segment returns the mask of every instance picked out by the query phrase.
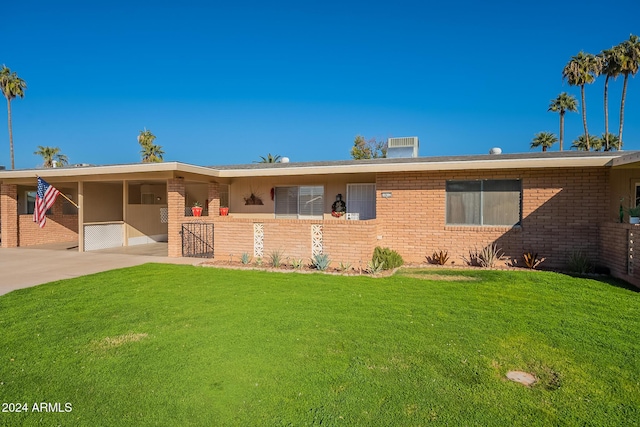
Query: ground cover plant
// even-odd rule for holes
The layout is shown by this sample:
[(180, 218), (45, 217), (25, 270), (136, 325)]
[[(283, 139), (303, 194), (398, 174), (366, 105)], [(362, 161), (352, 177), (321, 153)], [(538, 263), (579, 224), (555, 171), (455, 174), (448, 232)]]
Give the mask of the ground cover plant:
[[(538, 271), (404, 270), (385, 278), (231, 270), (185, 266), (148, 264), (24, 289), (0, 297), (0, 394), (3, 402), (28, 403), (29, 412), (0, 412), (0, 425), (78, 425), (82, 426), (157, 425), (378, 425), (383, 426), (436, 425), (529, 426), (570, 425), (617, 426), (634, 424), (640, 417), (640, 306), (639, 293), (605, 282)], [(505, 379), (506, 372), (518, 369), (535, 375), (538, 381), (530, 388)], [(42, 402), (71, 404), (71, 412), (32, 412), (32, 404)]]

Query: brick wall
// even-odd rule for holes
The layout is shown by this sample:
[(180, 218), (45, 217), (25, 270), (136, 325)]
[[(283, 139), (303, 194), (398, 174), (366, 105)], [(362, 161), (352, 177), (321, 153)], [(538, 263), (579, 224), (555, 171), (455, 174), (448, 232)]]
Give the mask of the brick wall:
[(54, 243), (78, 241), (78, 215), (63, 215), (63, 207), (64, 199), (59, 196), (51, 209), (51, 214), (47, 216), (46, 224), (44, 228), (40, 228), (37, 223), (33, 222), (33, 214), (19, 215), (19, 246), (29, 246)]
[(185, 220), (184, 212), (185, 210), (185, 188), (184, 179), (180, 178), (176, 178), (167, 180), (167, 189), (168, 195), (167, 199), (168, 205), (168, 257), (182, 257), (181, 234), (181, 225)]
[(3, 248), (18, 247), (18, 220), (17, 197), (17, 185), (2, 184), (0, 187), (0, 232), (2, 240), (1, 244)]
[[(626, 281), (640, 287), (640, 226), (622, 223), (607, 222), (600, 224), (599, 228), (600, 232), (599, 247), (600, 255), (599, 262), (609, 267), (611, 275)], [(637, 246), (633, 248), (632, 254), (636, 252), (639, 254), (630, 259), (628, 250), (629, 246), (629, 240), (633, 241), (632, 246), (637, 242)], [(630, 262), (632, 262), (631, 271), (630, 275), (628, 267)]]
[[(463, 264), (462, 256), (468, 257), (469, 250), (494, 243), (504, 251), (507, 258), (519, 260), (524, 251), (531, 250), (546, 258), (545, 265), (551, 267), (564, 266), (571, 251), (578, 248), (585, 250), (592, 259), (597, 259), (599, 236), (598, 224), (606, 221), (609, 203), (608, 192), (608, 170), (604, 168), (573, 169), (562, 169), (491, 171), (416, 172), (406, 173), (380, 173), (377, 177), (377, 218), (382, 239), (377, 244), (397, 250), (408, 262), (422, 262), (436, 250), (447, 250), (455, 264)], [(523, 188), (522, 201), (522, 223), (520, 227), (496, 227), (450, 226), (445, 225), (446, 180), (461, 180), (492, 179), (521, 179)], [(381, 192), (392, 192), (392, 198), (381, 198)]]

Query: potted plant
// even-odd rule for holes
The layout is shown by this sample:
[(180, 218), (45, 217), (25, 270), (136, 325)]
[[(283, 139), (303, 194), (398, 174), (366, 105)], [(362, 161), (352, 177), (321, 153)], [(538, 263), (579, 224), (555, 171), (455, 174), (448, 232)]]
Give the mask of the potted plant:
[(221, 206), (219, 209), (219, 212), (220, 216), (228, 216), (229, 210), (229, 208), (225, 206)]
[(200, 217), (202, 214), (203, 209), (200, 203), (196, 201), (191, 209), (194, 217)]
[(629, 221), (630, 224), (640, 224), (640, 206), (636, 206), (628, 209)]

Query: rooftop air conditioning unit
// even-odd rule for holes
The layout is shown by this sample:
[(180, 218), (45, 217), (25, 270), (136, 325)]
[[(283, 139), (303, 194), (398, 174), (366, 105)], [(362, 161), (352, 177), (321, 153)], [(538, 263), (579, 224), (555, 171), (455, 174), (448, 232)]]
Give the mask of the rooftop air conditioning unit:
[(418, 137), (401, 137), (399, 138), (388, 138), (387, 145), (387, 158), (413, 158), (418, 157), (418, 153), (419, 145)]

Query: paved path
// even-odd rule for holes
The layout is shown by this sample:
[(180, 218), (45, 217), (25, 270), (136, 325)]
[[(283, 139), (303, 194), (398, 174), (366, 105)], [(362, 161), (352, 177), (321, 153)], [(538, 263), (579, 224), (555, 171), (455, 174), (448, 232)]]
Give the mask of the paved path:
[(160, 263), (187, 264), (196, 265), (204, 261), (196, 258), (175, 258), (140, 255), (87, 252), (81, 253), (76, 250), (62, 250), (15, 248), (0, 248), (0, 295), (19, 289), (37, 285), (57, 280), (66, 279), (109, 270), (133, 266), (151, 262)]

